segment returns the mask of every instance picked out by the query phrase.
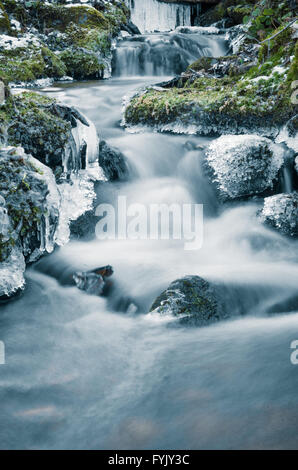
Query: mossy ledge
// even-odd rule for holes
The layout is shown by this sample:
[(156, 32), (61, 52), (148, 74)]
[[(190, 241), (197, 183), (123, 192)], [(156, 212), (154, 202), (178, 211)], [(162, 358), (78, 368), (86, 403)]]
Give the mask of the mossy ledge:
[(43, 163), (50, 167), (58, 173), (61, 173), (63, 160), (67, 143), (71, 138), (71, 130), (73, 125), (75, 125), (70, 108), (59, 105), (55, 99), (49, 98), (38, 93), (26, 91), (15, 95), (10, 95), (0, 107), (0, 142), (3, 145), (21, 145), (27, 153), (33, 156)]
[(129, 18), (129, 12), (124, 2), (113, 0), (103, 4), (100, 11), (89, 5), (65, 5), (61, 2), (51, 4), (40, 1), (25, 2), (14, 0), (3, 0), (0, 4), (0, 79), (16, 83), (32, 82), (44, 78), (58, 79), (67, 76), (76, 79), (96, 79), (110, 76), (111, 49), (113, 37), (119, 33), (121, 26), (126, 24)]
[[(127, 126), (151, 126), (160, 131), (195, 133), (210, 135), (214, 134), (254, 132), (258, 134), (275, 136), (283, 125), (297, 113), (297, 106), (292, 98), (293, 92), (292, 84), (298, 77), (298, 50), (297, 41), (292, 26), (283, 29), (292, 22), (292, 13), (283, 6), (277, 19), (266, 24), (262, 23), (262, 38), (265, 42), (259, 41), (258, 16), (271, 18), (271, 10), (262, 8), (257, 4), (244, 19), (245, 25), (237, 27), (242, 39), (240, 46), (231, 56), (214, 59), (204, 57), (192, 64), (184, 74), (158, 89), (150, 87), (138, 93), (127, 104), (124, 117)], [(267, 1), (268, 6), (273, 7), (276, 2)], [(268, 52), (268, 41), (271, 37), (270, 48)]]

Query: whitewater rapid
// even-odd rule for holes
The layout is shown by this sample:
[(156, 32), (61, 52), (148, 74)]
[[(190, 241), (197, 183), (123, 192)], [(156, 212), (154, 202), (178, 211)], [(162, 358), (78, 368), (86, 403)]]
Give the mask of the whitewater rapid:
[[(164, 449), (297, 448), (297, 402), (298, 368), (291, 363), (290, 343), (298, 338), (297, 287), (298, 279), (297, 241), (289, 240), (261, 225), (256, 216), (259, 202), (239, 202), (222, 208), (202, 168), (202, 153), (191, 149), (209, 144), (213, 139), (206, 137), (150, 133), (128, 134), (120, 125), (123, 96), (140, 87), (157, 82), (157, 76), (128, 77), (124, 75), (105, 81), (81, 82), (55, 85), (44, 92), (80, 109), (95, 125), (101, 137), (124, 153), (134, 171), (129, 181), (97, 184), (97, 203), (116, 203), (118, 195), (126, 195), (128, 200), (148, 205), (154, 202), (204, 203), (204, 242), (201, 250), (186, 253), (180, 240), (147, 241), (116, 240), (98, 241), (92, 229), (85, 239), (72, 241), (27, 270), (27, 290), (19, 300), (1, 306), (0, 337), (6, 347), (6, 364), (0, 367), (0, 447), (14, 449)], [(173, 280), (187, 274), (193, 274), (224, 283), (233, 296), (226, 299), (235, 315), (231, 320), (203, 328), (177, 328), (171, 319), (158, 317), (147, 313), (152, 301)], [(65, 278), (76, 269), (82, 270), (106, 264), (113, 265), (115, 291), (111, 298), (92, 297), (74, 287), (65, 285)], [(131, 303), (138, 307), (137, 313), (128, 308)]]

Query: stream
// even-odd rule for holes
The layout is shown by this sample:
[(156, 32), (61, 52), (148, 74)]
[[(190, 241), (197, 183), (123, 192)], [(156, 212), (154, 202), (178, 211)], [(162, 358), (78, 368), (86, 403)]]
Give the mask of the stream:
[[(123, 97), (140, 87), (169, 79), (200, 55), (222, 55), (224, 46), (223, 37), (197, 35), (186, 40), (184, 35), (166, 33), (122, 40), (115, 54), (113, 78), (105, 81), (59, 83), (42, 91), (70, 106), (77, 106), (96, 126), (100, 137), (123, 152), (133, 170), (127, 182), (97, 183), (97, 203), (117, 204), (118, 195), (125, 195), (128, 201), (148, 205), (152, 203), (204, 203), (204, 244), (198, 251), (185, 251), (181, 240), (98, 240), (92, 232), (86, 239), (71, 242), (27, 270), (27, 289), (17, 301), (1, 306), (0, 331), (6, 350), (6, 364), (0, 368), (0, 448), (51, 449), (163, 449), (297, 448), (298, 409), (297, 405), (298, 369), (290, 360), (292, 341), (298, 339), (298, 276), (297, 241), (289, 240), (261, 225), (256, 216), (259, 202), (240, 202), (220, 208), (213, 189), (202, 168), (202, 153), (192, 149), (195, 145), (206, 145), (213, 139), (205, 137), (163, 134), (149, 132), (129, 133), (120, 126)], [(174, 280), (188, 274), (197, 274), (208, 280), (224, 283), (233, 295), (227, 299), (233, 316), (230, 320), (202, 328), (173, 327), (172, 320), (147, 313), (156, 296)], [(115, 288), (112, 298), (92, 297), (74, 287), (62, 285), (65, 271), (86, 270), (107, 264), (113, 265)], [(172, 68), (164, 58), (169, 44), (181, 61)], [(147, 44), (142, 55), (135, 45), (137, 40)], [(160, 49), (158, 54), (151, 53), (151, 46)], [(137, 306), (137, 313), (131, 310), (131, 305)]]

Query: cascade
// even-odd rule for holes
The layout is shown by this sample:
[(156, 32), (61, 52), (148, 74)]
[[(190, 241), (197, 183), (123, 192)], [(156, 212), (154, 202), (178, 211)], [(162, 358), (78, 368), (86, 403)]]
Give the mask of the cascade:
[(131, 20), (138, 27), (141, 32), (166, 31), (172, 30), (179, 26), (190, 26), (194, 24), (195, 18), (199, 12), (200, 6), (174, 3), (166, 3), (155, 0), (126, 0), (126, 3), (131, 12)]

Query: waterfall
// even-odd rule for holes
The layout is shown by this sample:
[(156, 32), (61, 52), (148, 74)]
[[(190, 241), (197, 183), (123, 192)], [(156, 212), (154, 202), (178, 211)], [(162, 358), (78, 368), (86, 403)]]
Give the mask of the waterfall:
[(189, 28), (185, 32), (178, 29), (169, 33), (154, 33), (124, 38), (119, 40), (114, 51), (113, 62), (113, 76), (166, 76), (177, 75), (183, 72), (189, 65), (200, 57), (204, 56), (215, 57), (224, 55), (227, 49), (227, 45), (224, 36), (220, 35), (204, 34), (203, 28)]
[(141, 32), (166, 31), (172, 30), (179, 26), (191, 26), (194, 13), (194, 9), (197, 13), (199, 7), (185, 4), (167, 3), (161, 2), (157, 0), (126, 0), (126, 4), (130, 9), (132, 22), (138, 27)]

